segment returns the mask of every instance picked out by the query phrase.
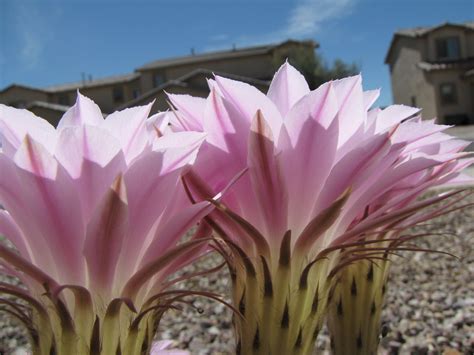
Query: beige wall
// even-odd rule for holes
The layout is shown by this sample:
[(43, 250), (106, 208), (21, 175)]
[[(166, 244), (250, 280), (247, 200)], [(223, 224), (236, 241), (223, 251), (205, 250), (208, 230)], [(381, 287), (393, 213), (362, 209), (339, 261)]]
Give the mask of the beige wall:
[(48, 94), (44, 92), (33, 90), (26, 88), (14, 86), (9, 89), (5, 91), (0, 93), (0, 103), (21, 108), (25, 107), (29, 103), (33, 101), (48, 101)]
[[(447, 115), (460, 115), (464, 114), (469, 116), (474, 120), (474, 114), (471, 99), (472, 101), (472, 94), (471, 92), (472, 88), (467, 80), (461, 78), (462, 70), (445, 70), (441, 71), (434, 71), (429, 74), (429, 80), (436, 92), (436, 102), (438, 118), (440, 122), (445, 122), (444, 117)], [(456, 85), (457, 99), (457, 104), (442, 104), (440, 94), (440, 85), (444, 83), (452, 83)]]
[[(459, 37), (460, 45), (461, 58), (466, 58), (473, 50), (474, 43), (468, 43), (470, 38), (467, 38), (466, 33), (467, 33), (464, 29), (455, 27), (443, 27), (429, 33), (425, 38), (428, 48), (428, 57), (424, 60), (435, 61), (439, 60), (436, 55), (436, 40), (446, 37), (454, 36)], [(473, 42), (471, 37), (471, 42)]]
[[(436, 39), (451, 36), (459, 36), (461, 56), (465, 58), (474, 56), (474, 32), (454, 27), (444, 27), (430, 33), (426, 36), (417, 38), (399, 37), (394, 46), (390, 64), (392, 89), (394, 103), (412, 105), (412, 97), (416, 97), (416, 105), (422, 108), (423, 119), (437, 117), (439, 122), (445, 122), (445, 115), (466, 115), (474, 120), (473, 87), (462, 76), (466, 69), (452, 70), (435, 70), (428, 72), (418, 67), (419, 63), (425, 61), (437, 61), (436, 52)], [(452, 83), (456, 85), (458, 104), (442, 104), (440, 97), (440, 85), (444, 83)]]
[(422, 59), (422, 53), (423, 48), (421, 42), (411, 38), (400, 38), (395, 49), (392, 57), (395, 60), (390, 64), (391, 72), (391, 83), (394, 103), (412, 106), (412, 96), (416, 101), (416, 106), (422, 108), (422, 115), (426, 120), (437, 116), (435, 91), (427, 81), (426, 74), (417, 65)]

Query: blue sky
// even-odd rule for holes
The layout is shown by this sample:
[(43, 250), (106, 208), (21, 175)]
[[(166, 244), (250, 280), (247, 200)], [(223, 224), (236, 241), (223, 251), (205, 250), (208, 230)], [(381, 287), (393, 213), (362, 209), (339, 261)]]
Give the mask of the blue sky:
[(451, 22), (474, 20), (474, 1), (470, 0), (165, 0), (81, 0), (35, 0), (0, 0), (0, 89), (14, 82), (38, 87), (81, 80), (81, 72), (91, 74), (94, 78), (130, 72), (135, 68), (154, 59), (189, 54), (192, 47), (197, 52), (231, 48), (233, 44), (239, 47), (279, 41), (289, 38), (302, 39), (311, 38), (320, 43), (320, 53), (329, 61), (338, 58), (360, 64), (366, 88), (382, 88), (382, 95), (378, 103), (383, 106), (391, 103), (390, 83), (387, 66), (383, 62), (393, 33), (396, 29)]

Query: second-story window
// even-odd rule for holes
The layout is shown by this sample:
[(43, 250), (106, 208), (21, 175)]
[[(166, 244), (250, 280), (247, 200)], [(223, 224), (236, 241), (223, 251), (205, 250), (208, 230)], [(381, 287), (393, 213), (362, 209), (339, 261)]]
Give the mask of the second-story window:
[(455, 36), (440, 38), (436, 40), (436, 49), (437, 59), (456, 59), (461, 57), (460, 49), (460, 44), (459, 37)]
[(164, 75), (161, 73), (155, 73), (153, 77), (153, 81), (154, 87), (157, 87), (163, 84), (165, 81)]
[(440, 85), (440, 93), (441, 103), (444, 104), (456, 104), (457, 102), (457, 96), (456, 85), (453, 83), (444, 83)]
[(122, 102), (124, 101), (124, 97), (123, 88), (121, 87), (114, 87), (113, 90), (113, 101), (116, 103)]

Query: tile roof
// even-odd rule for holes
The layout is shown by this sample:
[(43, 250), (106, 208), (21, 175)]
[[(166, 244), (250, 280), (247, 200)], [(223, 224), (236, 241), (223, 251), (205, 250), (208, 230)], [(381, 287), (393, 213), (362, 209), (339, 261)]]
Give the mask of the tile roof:
[(44, 88), (45, 91), (50, 92), (58, 92), (74, 90), (84, 88), (100, 86), (126, 82), (132, 81), (141, 75), (138, 73), (131, 73), (127, 74), (105, 77), (97, 79), (90, 81), (81, 81), (51, 86)]
[(457, 27), (469, 30), (474, 30), (474, 21), (470, 21), (462, 23), (452, 23), (448, 22), (434, 26), (418, 27), (406, 29), (402, 29), (395, 32), (392, 38), (386, 55), (384, 61), (385, 63), (389, 63), (390, 58), (396, 41), (401, 37), (405, 37), (416, 38), (421, 37), (435, 30), (446, 26), (450, 26)]
[(137, 69), (138, 71), (144, 70), (161, 68), (186, 64), (203, 62), (213, 60), (219, 60), (231, 58), (235, 58), (245, 56), (251, 56), (261, 54), (265, 54), (282, 45), (289, 43), (297, 43), (310, 46), (314, 48), (318, 46), (316, 42), (310, 40), (302, 41), (288, 40), (281, 43), (257, 46), (220, 51), (210, 52), (199, 54), (163, 59), (153, 61), (145, 64)]
[(418, 27), (398, 30), (395, 34), (398, 35), (413, 37), (419, 37), (424, 35), (436, 29), (446, 26), (451, 26), (460, 27), (468, 29), (474, 30), (474, 21), (470, 22), (460, 23), (451, 23), (447, 22), (436, 26)]
[(10, 85), (2, 89), (0, 92), (1, 93), (5, 92), (11, 89), (16, 87), (34, 91), (43, 92), (45, 92), (45, 90), (43, 89), (30, 86), (26, 85), (13, 83), (13, 84)]

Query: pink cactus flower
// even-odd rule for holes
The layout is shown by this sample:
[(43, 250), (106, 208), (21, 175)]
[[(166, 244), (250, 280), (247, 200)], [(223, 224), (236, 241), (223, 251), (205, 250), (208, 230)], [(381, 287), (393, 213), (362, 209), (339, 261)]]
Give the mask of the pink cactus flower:
[(190, 355), (190, 352), (181, 350), (170, 349), (170, 348), (173, 344), (173, 340), (164, 340), (153, 343), (151, 350), (150, 355)]
[(160, 130), (164, 128), (163, 114), (147, 119), (152, 105), (135, 107), (108, 115), (105, 119), (96, 104), (79, 94), (75, 105), (65, 113), (56, 129), (47, 122), (27, 111), (0, 105), (0, 129), (2, 149), (0, 153), (0, 202), (4, 209), (0, 210), (0, 233), (17, 249), (0, 243), (0, 271), (19, 278), (27, 288), (19, 287), (4, 283), (0, 284), (0, 293), (15, 296), (31, 305), (31, 312), (2, 297), (0, 304), (28, 327), (34, 354), (72, 354), (103, 353), (142, 354), (142, 349), (149, 349), (160, 318), (172, 301), (187, 295), (186, 291), (164, 292), (164, 281), (177, 270), (199, 257), (206, 248), (200, 239), (178, 244), (180, 237), (214, 208), (208, 201), (193, 205), (184, 199), (180, 177), (193, 161), (206, 134), (193, 132), (171, 133), (161, 137)]
[[(390, 249), (401, 249), (401, 243), (413, 239), (401, 237), (400, 231), (416, 223), (446, 211), (446, 206), (424, 212), (424, 207), (458, 196), (454, 193), (437, 196), (427, 201), (415, 202), (416, 198), (430, 187), (472, 181), (461, 173), (472, 161), (462, 150), (469, 144), (441, 132), (448, 127), (421, 120), (419, 109), (400, 105), (390, 106), (384, 109), (371, 108), (378, 96), (379, 91), (362, 91), (361, 75), (329, 82), (311, 92), (302, 74), (286, 62), (277, 72), (266, 95), (248, 84), (219, 77), (209, 81), (210, 95), (205, 99), (181, 95), (169, 95), (174, 109), (170, 117), (175, 131), (196, 131), (208, 133), (191, 173), (187, 174), (185, 180), (190, 198), (196, 201), (204, 200), (218, 191), (240, 172), (247, 169), (207, 219), (214, 228), (223, 246), (221, 251), (227, 260), (233, 277), (233, 302), (245, 317), (245, 322), (235, 321), (238, 338), (237, 350), (242, 353), (310, 353), (331, 299), (343, 308), (345, 302), (337, 289), (337, 281), (348, 265), (388, 258)], [(361, 316), (347, 341), (352, 348), (359, 345), (358, 339), (368, 333), (361, 345), (369, 353), (373, 346), (364, 344), (369, 337), (378, 338), (377, 321), (364, 323), (367, 319)], [(369, 316), (373, 301), (380, 310), (381, 300), (363, 300), (368, 306)], [(377, 277), (376, 288), (382, 290), (384, 277)], [(353, 278), (342, 285), (350, 289)], [(346, 312), (349, 321), (352, 310)]]

